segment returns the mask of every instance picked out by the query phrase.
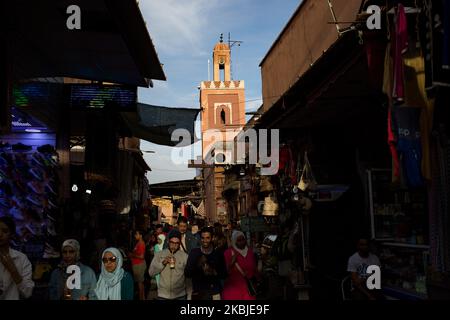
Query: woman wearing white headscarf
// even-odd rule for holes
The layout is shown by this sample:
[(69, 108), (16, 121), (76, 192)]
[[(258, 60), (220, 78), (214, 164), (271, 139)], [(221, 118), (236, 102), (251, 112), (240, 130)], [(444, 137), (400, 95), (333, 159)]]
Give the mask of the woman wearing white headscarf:
[(122, 268), (123, 262), (123, 257), (120, 251), (115, 248), (107, 248), (102, 255), (102, 260), (101, 273), (99, 277), (95, 291), (99, 300), (133, 300), (134, 292), (134, 282), (132, 276)]
[[(164, 234), (159, 234), (157, 238), (157, 243), (154, 247), (154, 252), (155, 254), (159, 252), (163, 251), (163, 249), (166, 237)], [(158, 288), (159, 286), (159, 282), (160, 276), (159, 274), (155, 276), (156, 281)]]
[(246, 237), (242, 231), (233, 231), (231, 241), (232, 246), (226, 250), (224, 254), (228, 272), (228, 277), (225, 282), (224, 289), (222, 295), (222, 300), (254, 300), (257, 298), (249, 293), (246, 278), (249, 279), (255, 276), (257, 267), (256, 258), (254, 252), (247, 245)]

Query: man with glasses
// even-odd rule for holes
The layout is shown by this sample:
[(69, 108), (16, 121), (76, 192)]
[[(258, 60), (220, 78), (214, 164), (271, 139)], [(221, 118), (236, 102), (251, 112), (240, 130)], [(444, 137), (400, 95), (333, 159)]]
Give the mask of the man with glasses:
[[(200, 247), (200, 238), (191, 233), (188, 229), (188, 220), (184, 217), (180, 217), (177, 222), (177, 229), (181, 235), (181, 239), (180, 250), (184, 251), (188, 256), (192, 249)], [(186, 283), (187, 299), (191, 301), (192, 293), (192, 283), (191, 279), (187, 278)], [(168, 248), (168, 239), (167, 237), (163, 248)]]
[(187, 296), (186, 289), (186, 285), (184, 272), (187, 261), (187, 254), (182, 250), (180, 250), (181, 244), (181, 233), (175, 229), (168, 234), (169, 246), (168, 248), (156, 253), (149, 268), (149, 275), (152, 277), (159, 274), (158, 299), (161, 300), (186, 300)]
[[(52, 272), (49, 287), (49, 296), (50, 300), (97, 300), (97, 297), (95, 293), (97, 282), (96, 276), (93, 270), (80, 262), (80, 246), (78, 241), (74, 239), (68, 239), (62, 245), (62, 260), (57, 269)], [(79, 266), (81, 273), (80, 277), (81, 289), (70, 289), (67, 285), (67, 279), (72, 275), (67, 273), (67, 268), (72, 265)]]
[[(184, 251), (188, 255), (192, 249), (201, 247), (200, 246), (200, 242), (199, 238), (192, 234), (188, 229), (188, 220), (184, 217), (180, 217), (177, 222), (177, 228), (178, 230), (181, 234), (181, 245), (180, 249)], [(168, 239), (166, 239), (166, 241), (164, 245), (164, 248), (168, 248)]]

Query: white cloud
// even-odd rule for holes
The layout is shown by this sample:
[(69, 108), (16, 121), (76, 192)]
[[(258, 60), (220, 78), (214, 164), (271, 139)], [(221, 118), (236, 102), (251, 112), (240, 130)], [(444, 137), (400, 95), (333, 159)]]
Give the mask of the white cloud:
[(166, 55), (179, 55), (180, 51), (188, 55), (202, 55), (209, 54), (209, 49), (204, 42), (204, 34), (208, 32), (209, 15), (213, 10), (217, 10), (221, 5), (221, 2), (216, 0), (191, 0), (187, 1), (175, 0), (140, 0), (140, 8), (147, 23), (147, 27), (153, 39), (155, 45), (157, 49)]

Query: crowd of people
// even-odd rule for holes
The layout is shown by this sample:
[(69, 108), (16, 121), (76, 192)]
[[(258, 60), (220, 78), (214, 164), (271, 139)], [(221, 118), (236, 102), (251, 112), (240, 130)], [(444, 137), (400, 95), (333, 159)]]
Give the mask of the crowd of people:
[[(255, 300), (255, 295), (247, 288), (247, 281), (257, 274), (256, 254), (249, 246), (243, 232), (236, 230), (224, 233), (217, 227), (205, 227), (195, 233), (189, 230), (187, 220), (182, 217), (177, 223), (177, 227), (169, 230), (158, 224), (152, 234), (146, 234), (139, 229), (134, 232), (135, 248), (128, 253), (122, 248), (109, 247), (104, 250), (100, 258), (100, 273), (96, 274), (93, 269), (81, 262), (81, 250), (79, 242), (74, 239), (66, 239), (61, 246), (61, 261), (51, 273), (48, 289), (48, 299), (53, 300), (146, 300), (146, 278), (155, 279), (157, 290), (156, 300), (216, 300), (220, 299)], [(0, 220), (0, 299), (14, 300), (31, 298), (33, 292), (32, 265), (24, 254), (11, 248), (10, 243), (16, 229), (13, 220), (3, 216)], [(67, 271), (70, 266), (78, 266), (81, 287), (70, 286), (73, 273)]]
[[(81, 250), (79, 242), (74, 239), (66, 239), (61, 246), (61, 262), (52, 270), (48, 286), (48, 299), (53, 300), (146, 300), (154, 283), (156, 293), (154, 298), (158, 300), (237, 300), (278, 299), (277, 293), (282, 291), (277, 286), (277, 263), (267, 246), (253, 249), (244, 233), (234, 226), (228, 225), (224, 233), (217, 223), (214, 227), (204, 227), (198, 232), (188, 231), (188, 221), (183, 217), (178, 220), (176, 228), (169, 229), (158, 224), (151, 234), (138, 230), (134, 232), (134, 248), (129, 252), (123, 248), (111, 247), (104, 249), (99, 260), (100, 271), (96, 273), (91, 267), (82, 263), (80, 254)], [(33, 267), (26, 255), (10, 247), (10, 242), (15, 232), (16, 228), (13, 220), (7, 217), (0, 217), (0, 300), (29, 299), (33, 293), (34, 283), (32, 279)], [(381, 299), (379, 291), (369, 291), (365, 286), (366, 275), (365, 270), (369, 265), (379, 265), (379, 259), (369, 251), (368, 240), (360, 239), (357, 245), (357, 252), (350, 257), (347, 270), (351, 278), (353, 299)], [(67, 270), (71, 266), (78, 266), (80, 288), (72, 288), (68, 280), (73, 274)], [(266, 283), (266, 287), (260, 285), (258, 291), (258, 284)]]

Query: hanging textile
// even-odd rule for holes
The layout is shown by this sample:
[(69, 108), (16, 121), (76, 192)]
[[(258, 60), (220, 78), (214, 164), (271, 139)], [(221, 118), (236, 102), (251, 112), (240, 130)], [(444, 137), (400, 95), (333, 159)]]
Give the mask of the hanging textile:
[(399, 154), (403, 170), (407, 180), (408, 186), (413, 187), (419, 187), (423, 185), (423, 182), (421, 170), (422, 154), (421, 139), (419, 123), (421, 108), (399, 107), (395, 111), (395, 115), (398, 126), (398, 137), (397, 150)]
[(386, 48), (384, 68), (383, 87), (383, 91), (388, 97), (388, 103), (389, 103), (387, 124), (388, 138), (388, 143), (390, 150), (392, 158), (393, 174), (392, 181), (395, 182), (399, 180), (400, 174), (400, 163), (398, 153), (396, 148), (397, 138), (396, 132), (397, 132), (395, 124), (393, 120), (392, 111), (392, 98), (393, 70), (393, 61), (391, 58), (391, 45), (389, 42)]
[(409, 48), (403, 59), (404, 64), (405, 90), (405, 98), (404, 107), (420, 108), (420, 128), (422, 151), (421, 171), (424, 178), (430, 181), (431, 177), (431, 170), (429, 154), (430, 154), (431, 129), (433, 116), (434, 102), (429, 100), (426, 92), (425, 73), (425, 62), (422, 50), (415, 45), (419, 40), (418, 34), (411, 35)]
[(405, 11), (404, 6), (400, 3), (397, 8), (397, 12), (395, 20), (395, 31), (393, 39), (394, 45), (393, 57), (394, 61), (394, 65), (393, 92), (392, 97), (399, 102), (402, 102), (404, 99), (404, 75), (403, 54), (407, 51), (408, 47), (408, 37), (407, 20)]

